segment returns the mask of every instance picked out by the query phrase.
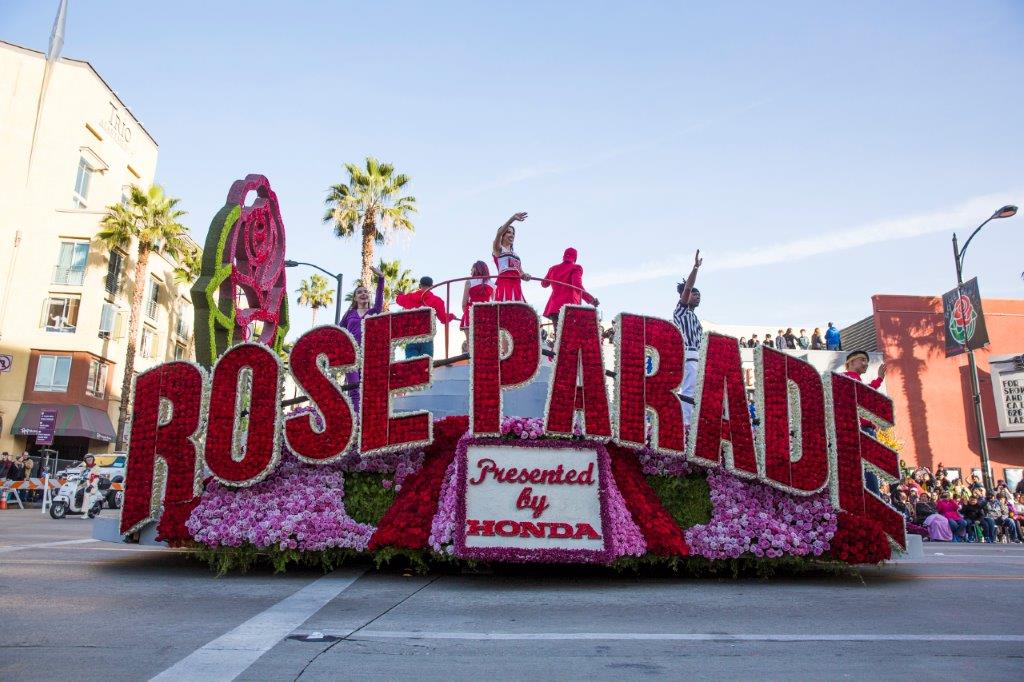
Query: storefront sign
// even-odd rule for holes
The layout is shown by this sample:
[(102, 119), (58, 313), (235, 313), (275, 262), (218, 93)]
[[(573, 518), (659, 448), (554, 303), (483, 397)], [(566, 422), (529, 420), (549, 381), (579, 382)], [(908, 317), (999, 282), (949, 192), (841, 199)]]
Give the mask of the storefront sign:
[(45, 409), (40, 412), (39, 425), (36, 441), (36, 445), (52, 445), (54, 440), (58, 411), (54, 409)]
[(485, 559), (500, 559), (511, 552), (521, 559), (542, 560), (549, 551), (603, 553), (607, 548), (602, 517), (602, 497), (600, 493), (603, 467), (599, 465), (599, 453), (597, 447), (524, 447), (516, 445), (468, 445), (459, 462), (460, 509), (464, 520), (456, 526), (464, 530), (456, 541), (467, 556)]
[(1024, 437), (1024, 355), (1016, 356), (993, 356), (990, 360), (991, 376), (998, 424), (1001, 437)]

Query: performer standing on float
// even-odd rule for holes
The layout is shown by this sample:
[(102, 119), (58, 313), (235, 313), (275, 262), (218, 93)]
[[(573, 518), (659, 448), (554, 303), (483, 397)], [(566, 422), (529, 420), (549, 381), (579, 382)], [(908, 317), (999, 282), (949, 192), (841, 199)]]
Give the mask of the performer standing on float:
[(516, 232), (513, 223), (525, 220), (527, 216), (527, 212), (519, 212), (510, 217), (498, 230), (492, 246), (492, 254), (498, 273), (494, 301), (525, 301), (521, 286), (521, 280), (529, 281), (532, 277), (523, 271), (521, 260), (514, 251), (514, 243)]
[[(371, 271), (377, 278), (376, 294), (371, 305), (370, 293), (368, 288), (361, 283), (353, 292), (352, 302), (350, 307), (342, 318), (340, 326), (351, 334), (358, 346), (362, 346), (362, 321), (365, 316), (381, 313), (383, 307), (385, 278), (381, 270), (371, 266)], [(359, 414), (360, 396), (359, 388), (350, 391), (351, 400), (356, 414)], [(345, 380), (346, 384), (358, 383), (360, 379), (360, 374), (357, 370), (346, 374)]]
[(541, 283), (542, 288), (551, 286), (552, 292), (543, 313), (545, 317), (556, 323), (562, 307), (569, 304), (578, 305), (584, 300), (595, 307), (599, 304), (598, 300), (584, 290), (582, 279), (583, 269), (577, 262), (578, 254), (575, 248), (569, 246), (564, 253), (562, 262), (550, 268)]
[(495, 286), (490, 282), (491, 277), (488, 265), (483, 261), (478, 261), (473, 264), (470, 273), (470, 279), (465, 282), (462, 300), (462, 307), (463, 313), (460, 324), (460, 328), (466, 336), (466, 340), (463, 346), (463, 352), (467, 351), (468, 346), (470, 319), (470, 308), (475, 303), (485, 303), (491, 301), (494, 296)]
[(695, 313), (695, 309), (700, 303), (701, 298), (700, 291), (694, 286), (699, 268), (703, 263), (698, 249), (695, 255), (694, 265), (686, 281), (677, 285), (679, 300), (673, 314), (673, 321), (682, 333), (685, 351), (682, 395), (691, 400), (682, 402), (684, 425), (689, 429), (693, 416), (693, 400), (695, 392), (703, 330), (700, 322)]

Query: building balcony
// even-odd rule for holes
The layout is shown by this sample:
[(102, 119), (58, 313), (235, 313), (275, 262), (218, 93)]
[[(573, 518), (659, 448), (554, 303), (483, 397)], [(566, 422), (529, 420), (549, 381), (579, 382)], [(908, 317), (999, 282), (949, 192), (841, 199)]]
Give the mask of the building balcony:
[(62, 285), (82, 285), (84, 281), (85, 267), (68, 267), (59, 265), (54, 267), (53, 284)]

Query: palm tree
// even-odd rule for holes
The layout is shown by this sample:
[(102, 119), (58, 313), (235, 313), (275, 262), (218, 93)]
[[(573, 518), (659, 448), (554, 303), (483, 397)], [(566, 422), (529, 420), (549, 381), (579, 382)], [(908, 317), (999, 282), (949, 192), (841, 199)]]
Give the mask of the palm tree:
[(329, 288), (327, 279), (319, 274), (313, 274), (309, 280), (301, 280), (298, 295), (297, 304), (312, 308), (312, 322), (311, 327), (316, 327), (315, 322), (318, 309), (333, 303), (334, 292)]
[(181, 250), (177, 258), (178, 264), (174, 269), (173, 277), (176, 283), (182, 285), (190, 287), (201, 274), (202, 258), (203, 252), (201, 248), (189, 245)]
[(417, 282), (412, 278), (410, 269), (403, 269), (399, 260), (387, 261), (380, 259), (378, 267), (384, 274), (385, 280), (383, 310), (387, 312), (397, 293), (408, 291), (414, 287)]
[(152, 253), (162, 251), (175, 259), (184, 248), (183, 236), (189, 230), (178, 222), (185, 212), (177, 208), (180, 199), (167, 196), (159, 185), (153, 184), (147, 190), (132, 184), (128, 202), (109, 205), (101, 222), (101, 229), (97, 236), (108, 248), (119, 248), (126, 251), (136, 243), (136, 257), (134, 277), (134, 288), (131, 300), (127, 346), (116, 437), (117, 450), (124, 447), (125, 427), (127, 423), (139, 331), (139, 323), (149, 258)]
[(384, 242), (391, 232), (402, 230), (411, 232), (415, 229), (409, 216), (417, 211), (414, 197), (401, 195), (402, 188), (410, 181), (407, 175), (395, 174), (393, 165), (379, 162), (376, 158), (366, 157), (364, 169), (352, 163), (344, 164), (349, 177), (348, 182), (331, 186), (325, 203), (328, 207), (323, 219), (324, 224), (332, 224), (337, 237), (349, 237), (359, 233), (362, 239), (361, 282), (371, 282), (371, 266), (374, 259), (374, 244)]

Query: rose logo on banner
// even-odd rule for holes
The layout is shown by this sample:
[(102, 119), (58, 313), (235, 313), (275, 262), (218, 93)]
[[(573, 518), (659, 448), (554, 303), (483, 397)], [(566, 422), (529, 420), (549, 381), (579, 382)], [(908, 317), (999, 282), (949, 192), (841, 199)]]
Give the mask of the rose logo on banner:
[(955, 301), (949, 325), (950, 334), (960, 345), (967, 345), (968, 341), (974, 336), (978, 317), (970, 298), (962, 293)]

